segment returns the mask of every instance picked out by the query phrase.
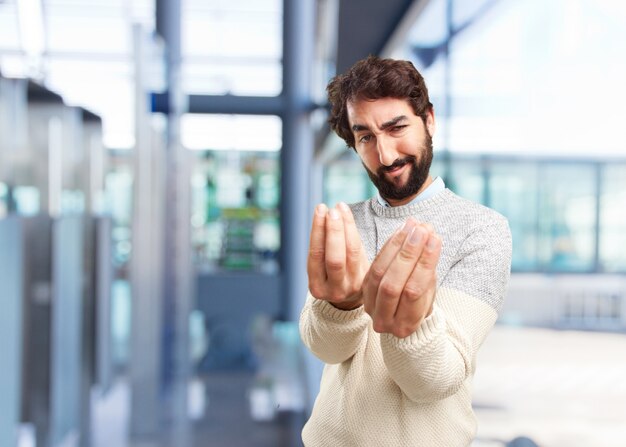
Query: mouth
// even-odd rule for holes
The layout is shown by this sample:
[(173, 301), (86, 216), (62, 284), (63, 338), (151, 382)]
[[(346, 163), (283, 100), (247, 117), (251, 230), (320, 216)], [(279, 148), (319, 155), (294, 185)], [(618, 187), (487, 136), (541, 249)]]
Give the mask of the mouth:
[(404, 159), (402, 160), (396, 160), (392, 165), (385, 167), (381, 169), (381, 174), (386, 175), (393, 178), (397, 177), (403, 173), (407, 168), (409, 164), (409, 160)]

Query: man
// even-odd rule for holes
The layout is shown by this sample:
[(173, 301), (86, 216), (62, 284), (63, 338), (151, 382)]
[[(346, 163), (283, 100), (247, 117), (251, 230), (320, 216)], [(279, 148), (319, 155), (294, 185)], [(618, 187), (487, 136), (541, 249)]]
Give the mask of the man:
[(506, 291), (510, 271), (511, 237), (507, 221), (495, 211), (458, 197), (430, 175), (435, 118), (424, 80), (410, 62), (370, 57), (355, 64), (346, 74), (332, 78), (327, 89), (332, 110), (329, 122), (336, 133), (356, 151), (378, 191), (378, 196), (350, 207), (342, 203), (330, 210), (321, 203), (314, 212), (308, 259), (309, 294), (300, 319), (300, 334), (307, 347), (326, 364), (312, 415), (302, 431), (305, 446), (386, 446), (437, 447), (468, 446), (475, 435), (476, 423), (471, 404), (471, 386), (477, 351), (495, 321)]

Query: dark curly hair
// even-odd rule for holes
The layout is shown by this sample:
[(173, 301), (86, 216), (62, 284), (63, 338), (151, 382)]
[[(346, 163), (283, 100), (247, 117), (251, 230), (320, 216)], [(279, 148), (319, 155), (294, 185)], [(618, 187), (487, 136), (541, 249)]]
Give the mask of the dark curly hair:
[(365, 59), (358, 61), (344, 74), (335, 76), (329, 83), (327, 87), (328, 99), (331, 106), (330, 117), (328, 121), (331, 127), (346, 143), (351, 148), (355, 147), (354, 136), (350, 127), (347, 112), (347, 102), (359, 99), (375, 100), (388, 97), (402, 99), (406, 99), (413, 109), (416, 115), (422, 118), (425, 124), (427, 115), (432, 106), (429, 100), (428, 91), (424, 79), (411, 62), (402, 60), (386, 59), (374, 56), (370, 56)]

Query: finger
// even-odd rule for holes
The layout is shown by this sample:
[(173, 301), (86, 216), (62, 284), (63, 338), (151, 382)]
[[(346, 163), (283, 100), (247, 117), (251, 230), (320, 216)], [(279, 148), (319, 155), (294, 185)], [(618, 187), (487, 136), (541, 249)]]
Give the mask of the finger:
[(402, 227), (387, 240), (372, 263), (366, 275), (363, 288), (364, 298), (364, 310), (372, 316), (374, 309), (379, 286), (390, 264), (397, 254), (407, 236), (418, 223), (413, 219), (409, 218)]
[(439, 258), (441, 247), (441, 240), (438, 235), (432, 234), (426, 242), (415, 268), (406, 282), (397, 310), (395, 317), (397, 324), (400, 328), (405, 328), (409, 332), (406, 336), (415, 331), (423, 319), (430, 315), (433, 306), (436, 287), (436, 267)]
[(423, 251), (426, 239), (428, 235), (427, 229), (421, 225), (416, 225), (405, 240), (397, 254), (390, 264), (384, 277), (381, 281), (378, 291), (373, 317), (376, 326), (383, 331), (388, 332), (394, 328), (394, 321), (405, 287), (409, 278), (413, 272)]
[(428, 234), (430, 234), (434, 233), (434, 226), (430, 223), (422, 223), (421, 225), (427, 230)]
[(319, 204), (316, 208), (314, 213), (310, 237), (309, 253), (307, 260), (307, 272), (309, 280), (309, 290), (314, 297), (321, 298), (325, 295), (326, 274), (325, 261), (325, 247), (326, 235), (325, 237), (326, 216), (328, 212), (328, 207), (324, 204)]
[[(348, 275), (354, 278), (358, 275), (364, 275), (364, 268), (368, 263), (364, 248), (352, 213), (350, 209), (345, 203), (341, 202), (339, 206), (344, 223), (346, 247), (346, 267)], [(358, 279), (362, 281), (362, 277)]]
[(337, 208), (329, 209), (326, 219), (325, 267), (328, 280), (328, 289), (334, 289), (341, 286), (346, 274), (346, 248), (344, 224), (341, 214)]
[(435, 271), (438, 264), (442, 246), (442, 240), (436, 233), (432, 233), (428, 238), (425, 245), (423, 252), (419, 259), (418, 264), (419, 268)]

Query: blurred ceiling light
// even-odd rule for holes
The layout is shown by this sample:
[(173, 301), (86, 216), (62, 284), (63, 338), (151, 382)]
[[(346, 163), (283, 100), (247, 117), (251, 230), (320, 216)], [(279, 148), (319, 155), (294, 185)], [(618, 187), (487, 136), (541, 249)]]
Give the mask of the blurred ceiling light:
[(45, 40), (44, 21), (42, 4), (42, 0), (17, 0), (19, 28), (22, 47), (28, 58), (38, 63), (44, 53), (45, 47)]

